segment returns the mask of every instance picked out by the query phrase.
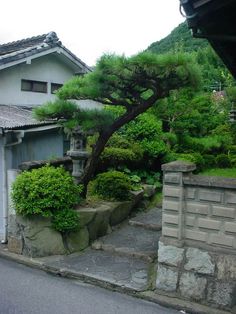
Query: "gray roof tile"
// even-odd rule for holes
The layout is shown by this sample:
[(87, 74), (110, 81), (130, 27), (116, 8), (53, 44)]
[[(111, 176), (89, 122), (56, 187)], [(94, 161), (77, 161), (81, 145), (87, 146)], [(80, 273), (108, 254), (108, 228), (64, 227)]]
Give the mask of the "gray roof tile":
[(0, 66), (29, 57), (48, 50), (55, 47), (61, 48), (71, 56), (78, 63), (83, 66), (85, 72), (91, 71), (91, 68), (88, 66), (81, 60), (65, 47), (64, 47), (54, 31), (49, 33), (13, 42), (5, 44), (0, 45)]
[(52, 124), (48, 122), (40, 122), (33, 118), (32, 113), (32, 108), (19, 106), (4, 105), (0, 105), (0, 128), (6, 129), (10, 129), (26, 127), (30, 127), (48, 124)]

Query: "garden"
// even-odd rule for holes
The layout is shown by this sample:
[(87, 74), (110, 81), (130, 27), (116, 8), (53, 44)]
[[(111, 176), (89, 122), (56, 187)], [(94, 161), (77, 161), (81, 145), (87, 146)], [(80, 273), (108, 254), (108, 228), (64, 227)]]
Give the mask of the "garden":
[[(113, 226), (119, 223), (128, 216), (146, 194), (151, 195), (155, 192), (154, 201), (159, 200), (162, 179), (161, 165), (175, 160), (184, 160), (197, 164), (197, 171), (207, 175), (221, 175), (234, 176), (236, 171), (236, 148), (235, 125), (229, 122), (228, 117), (236, 95), (234, 87), (228, 88), (224, 93), (206, 92), (201, 86), (201, 75), (195, 59), (190, 56), (182, 54), (170, 55), (157, 55), (146, 52), (127, 58), (123, 56), (105, 55), (99, 60), (93, 72), (74, 78), (63, 86), (57, 93), (57, 100), (37, 108), (34, 113), (37, 119), (55, 121), (61, 124), (62, 129), (72, 140), (79, 126), (83, 136), (88, 158), (81, 174), (74, 178), (62, 167), (55, 168), (49, 165), (40, 168), (22, 172), (17, 178), (13, 186), (12, 198), (18, 218), (15, 234), (19, 235), (24, 230), (21, 252), (27, 241), (46, 228), (52, 230), (47, 236), (54, 239), (54, 247), (58, 247), (58, 254), (84, 249), (96, 238), (107, 233)], [(102, 103), (103, 107), (99, 110), (82, 110), (71, 99), (93, 99)], [(38, 228), (34, 218), (39, 216), (42, 221), (42, 230)], [(33, 223), (35, 231), (26, 233), (30, 219)], [(149, 186), (152, 186), (152, 194), (147, 191)], [(30, 251), (24, 254), (38, 254)]]

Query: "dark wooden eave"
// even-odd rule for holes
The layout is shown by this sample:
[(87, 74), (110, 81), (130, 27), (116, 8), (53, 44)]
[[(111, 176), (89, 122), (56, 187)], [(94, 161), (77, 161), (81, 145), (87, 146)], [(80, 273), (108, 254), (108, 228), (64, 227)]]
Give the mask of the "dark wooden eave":
[(236, 79), (236, 0), (179, 0), (185, 12), (189, 27), (192, 29), (194, 37), (199, 37), (207, 39), (226, 65)]

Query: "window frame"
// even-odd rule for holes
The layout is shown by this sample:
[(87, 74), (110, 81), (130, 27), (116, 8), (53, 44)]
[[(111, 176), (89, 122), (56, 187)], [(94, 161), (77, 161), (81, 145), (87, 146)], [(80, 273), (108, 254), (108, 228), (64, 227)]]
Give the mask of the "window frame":
[[(47, 94), (48, 92), (48, 83), (44, 81), (31, 80), (25, 79), (21, 79), (21, 91), (30, 92), (40, 93)], [(35, 86), (37, 84), (43, 84), (44, 88), (44, 90), (37, 90)], [(30, 89), (24, 88), (23, 85), (24, 82), (30, 84)]]
[[(57, 83), (51, 82), (51, 94), (55, 94), (57, 90), (63, 86), (63, 84), (59, 83)], [(53, 90), (53, 87), (57, 87), (57, 88)]]

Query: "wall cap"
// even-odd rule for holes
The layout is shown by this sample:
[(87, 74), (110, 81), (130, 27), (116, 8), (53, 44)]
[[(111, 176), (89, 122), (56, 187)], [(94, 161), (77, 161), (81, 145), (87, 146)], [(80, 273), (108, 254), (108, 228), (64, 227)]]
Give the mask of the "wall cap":
[(236, 187), (236, 179), (234, 178), (230, 178), (215, 176), (214, 176), (192, 175), (191, 176), (185, 177), (183, 180), (185, 185), (209, 187), (212, 188), (213, 188), (234, 189), (235, 191)]
[(194, 163), (183, 161), (177, 161), (179, 160), (164, 164), (163, 163), (162, 168), (161, 166), (162, 171), (169, 172), (191, 172), (195, 170), (196, 169), (196, 165)]

